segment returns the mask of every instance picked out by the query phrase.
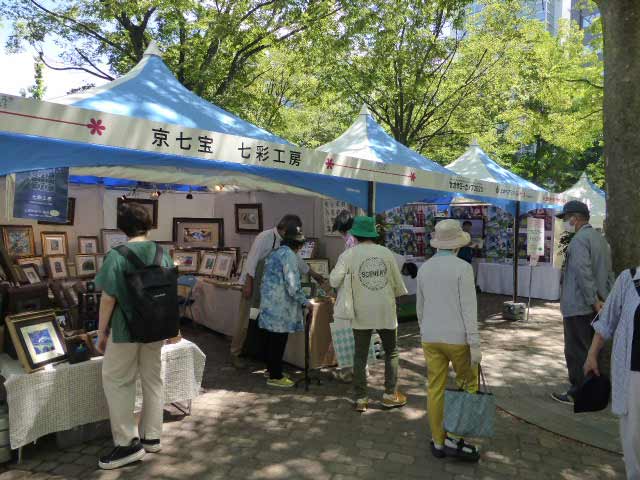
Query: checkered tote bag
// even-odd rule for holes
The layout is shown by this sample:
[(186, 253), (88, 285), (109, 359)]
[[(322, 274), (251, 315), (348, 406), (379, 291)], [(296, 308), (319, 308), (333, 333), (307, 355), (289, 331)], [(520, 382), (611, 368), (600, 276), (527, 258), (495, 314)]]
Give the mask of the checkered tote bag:
[[(333, 345), (339, 367), (344, 368), (349, 367), (353, 367), (353, 363), (355, 350), (355, 345), (352, 327), (350, 323), (344, 322), (334, 321), (330, 326)], [(376, 355), (374, 347), (374, 336), (372, 335), (368, 358), (369, 365), (376, 361)]]

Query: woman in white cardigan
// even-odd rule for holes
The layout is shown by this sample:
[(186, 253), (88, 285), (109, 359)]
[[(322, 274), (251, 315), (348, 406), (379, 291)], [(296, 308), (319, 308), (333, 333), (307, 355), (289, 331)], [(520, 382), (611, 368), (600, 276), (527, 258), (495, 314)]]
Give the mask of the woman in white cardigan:
[(453, 364), (458, 385), (470, 392), (478, 391), (478, 365), (481, 359), (480, 342), (477, 325), (477, 303), (473, 270), (471, 265), (457, 256), (458, 250), (470, 242), (470, 235), (463, 231), (458, 220), (442, 220), (436, 224), (434, 236), (431, 241), (431, 246), (437, 249), (437, 253), (420, 268), (418, 273), (416, 306), (428, 376), (428, 416), (432, 435), (431, 450), (436, 459), (450, 456), (477, 462), (479, 455), (476, 447), (445, 432), (443, 425), (444, 411), (444, 393), (448, 376), (449, 364)]

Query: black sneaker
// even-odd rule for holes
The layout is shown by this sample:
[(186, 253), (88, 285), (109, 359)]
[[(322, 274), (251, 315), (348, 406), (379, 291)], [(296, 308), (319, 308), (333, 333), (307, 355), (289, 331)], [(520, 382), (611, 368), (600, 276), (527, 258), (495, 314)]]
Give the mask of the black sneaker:
[(446, 457), (446, 453), (443, 448), (437, 449), (433, 441), (431, 441), (430, 444), (431, 451), (432, 455), (436, 458), (441, 459)]
[(574, 400), (573, 398), (568, 392), (564, 393), (557, 393), (553, 392), (555, 393), (551, 393), (551, 398), (561, 403), (568, 405), (572, 405), (574, 404)]
[(98, 464), (99, 468), (106, 470), (116, 469), (140, 460), (144, 457), (145, 451), (141, 443), (136, 439), (131, 442), (130, 446), (120, 446), (116, 447), (107, 455), (100, 458)]
[(480, 457), (477, 447), (464, 441), (464, 439), (454, 439), (448, 436), (447, 436), (444, 443), (444, 451), (447, 457), (454, 457), (467, 462), (478, 462)]
[(160, 439), (141, 439), (140, 443), (141, 443), (146, 453), (156, 453), (160, 451), (161, 450), (161, 446)]

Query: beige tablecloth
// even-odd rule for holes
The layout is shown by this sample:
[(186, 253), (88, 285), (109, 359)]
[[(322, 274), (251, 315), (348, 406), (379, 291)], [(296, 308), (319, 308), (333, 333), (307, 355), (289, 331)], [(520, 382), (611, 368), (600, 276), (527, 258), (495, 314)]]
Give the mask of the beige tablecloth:
[(192, 307), (194, 321), (215, 331), (231, 337), (234, 335), (236, 325), (239, 320), (239, 307), (241, 296), (241, 287), (231, 285), (219, 284), (212, 280), (204, 278), (199, 278), (192, 292), (194, 303)]
[[(24, 373), (19, 363), (3, 353), (0, 357), (0, 372), (6, 379), (5, 383), (9, 413), (10, 445), (15, 449), (30, 443), (47, 434), (71, 429), (78, 426), (100, 421), (108, 418), (108, 408), (103, 391), (101, 373), (102, 357), (97, 357), (85, 362), (74, 364), (62, 363), (51, 368), (29, 374)], [(205, 363), (205, 354), (194, 344), (184, 339), (177, 343), (164, 346), (162, 350), (162, 372), (164, 380), (164, 395), (166, 404), (191, 400), (199, 395)]]
[[(331, 366), (337, 364), (335, 355), (331, 347), (331, 336), (329, 324), (333, 321), (333, 300), (329, 299), (313, 300), (312, 311), (312, 320), (310, 332), (310, 368), (318, 368), (322, 366)], [(301, 368), (304, 368), (304, 332), (298, 332), (289, 335), (286, 349), (283, 357), (284, 361)]]

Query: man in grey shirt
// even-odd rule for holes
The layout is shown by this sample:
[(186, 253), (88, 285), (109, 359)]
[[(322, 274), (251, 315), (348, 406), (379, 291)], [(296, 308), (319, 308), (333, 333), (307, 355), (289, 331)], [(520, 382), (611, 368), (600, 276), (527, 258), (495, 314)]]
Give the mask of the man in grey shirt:
[(564, 393), (552, 393), (552, 398), (562, 403), (573, 404), (574, 393), (584, 380), (583, 368), (594, 334), (594, 330), (590, 323), (601, 310), (614, 282), (612, 267), (610, 248), (604, 237), (589, 224), (590, 213), (586, 204), (576, 200), (565, 203), (562, 213), (556, 216), (563, 219), (566, 232), (576, 232), (567, 249), (565, 262), (562, 274), (562, 288), (560, 306), (563, 317), (564, 329), (565, 355), (571, 387)]

